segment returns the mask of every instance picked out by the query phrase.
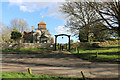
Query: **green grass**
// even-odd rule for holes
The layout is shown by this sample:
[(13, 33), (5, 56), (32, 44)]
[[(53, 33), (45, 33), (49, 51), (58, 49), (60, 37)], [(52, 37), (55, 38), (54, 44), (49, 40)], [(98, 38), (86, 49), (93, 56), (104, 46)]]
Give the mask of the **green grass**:
[[(120, 60), (120, 45), (111, 45), (109, 46), (105, 46), (100, 48), (86, 47), (79, 47), (79, 54), (81, 54), (77, 57), (87, 60), (94, 61), (98, 61), (102, 62), (100, 61), (105, 62), (119, 62)], [(69, 51), (75, 54), (77, 54), (77, 51), (75, 49), (71, 49), (73, 50)], [(98, 52), (98, 56), (96, 58), (96, 52)]]
[[(21, 80), (26, 80), (28, 77), (28, 80), (78, 80), (82, 80), (82, 78), (78, 78), (68, 77), (58, 76), (44, 75), (31, 74), (20, 72), (2, 72), (2, 76), (3, 80), (10, 80), (11, 79), (12, 80), (13, 78), (17, 78), (14, 80), (20, 80), (20, 78), (23, 78)], [(9, 79), (7, 79), (7, 78), (8, 78)], [(30, 78), (31, 78), (32, 79), (30, 79)]]
[(45, 52), (52, 51), (52, 49), (44, 48), (25, 48), (27, 49), (23, 48), (18, 48), (20, 49), (6, 49), (1, 51), (4, 52), (22, 52), (27, 53), (25, 52), (34, 53), (40, 53)]
[[(66, 44), (62, 45), (65, 47), (63, 48), (67, 50), (69, 49), (69, 45), (67, 43), (67, 49), (66, 48)], [(56, 45), (56, 50), (60, 50), (60, 43), (58, 47), (58, 45)], [(61, 48), (62, 48), (62, 47), (61, 46)]]

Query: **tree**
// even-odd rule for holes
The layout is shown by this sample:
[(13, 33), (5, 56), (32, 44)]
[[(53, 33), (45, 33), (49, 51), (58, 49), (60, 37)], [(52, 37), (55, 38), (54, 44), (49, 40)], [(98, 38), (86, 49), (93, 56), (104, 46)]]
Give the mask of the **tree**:
[(98, 20), (103, 20), (105, 22), (106, 28), (107, 29), (117, 31), (117, 32), (120, 38), (120, 0), (112, 0), (112, 2), (104, 2), (101, 0), (101, 2), (97, 3), (99, 2), (88, 2), (88, 3), (91, 7), (92, 9), (93, 7), (93, 11), (94, 10), (98, 13), (101, 18), (101, 19)]
[(11, 39), (15, 40), (16, 41), (20, 39), (21, 39), (22, 35), (18, 30), (14, 29), (11, 33)]
[[(71, 33), (72, 31), (74, 35), (79, 35), (79, 40), (84, 41), (84, 40), (85, 38), (87, 42), (91, 42), (90, 41), (89, 37), (91, 33), (94, 33), (94, 30), (98, 28), (98, 27), (97, 27), (99, 23), (99, 26), (101, 25), (102, 21), (101, 22), (99, 21), (93, 22), (98, 19), (99, 19), (98, 14), (97, 16), (96, 11), (91, 8), (87, 2), (68, 2), (64, 3), (61, 7), (61, 11), (66, 14), (67, 14), (67, 18), (68, 16), (66, 27), (69, 27), (71, 31)], [(83, 37), (84, 39), (82, 39)]]
[(23, 34), (24, 31), (28, 29), (28, 25), (26, 21), (23, 19), (14, 19), (11, 21), (11, 25), (12, 29), (16, 29), (17, 30)]
[(112, 35), (112, 37), (116, 38), (114, 39), (119, 39), (120, 38), (118, 34), (117, 35), (117, 31), (111, 33)]
[(26, 21), (22, 19), (15, 19), (11, 21), (11, 26), (8, 26), (4, 24), (1, 22), (0, 23), (0, 31), (1, 29), (0, 36), (0, 42), (9, 42), (11, 38), (11, 32), (14, 28), (15, 29), (21, 32), (22, 34), (23, 32), (23, 31), (28, 29), (28, 25)]
[(104, 31), (100, 31), (96, 32), (95, 30), (94, 35), (94, 41), (101, 41), (99, 42), (109, 40), (111, 36), (111, 32), (107, 30), (102, 30)]
[(1, 22), (0, 23), (0, 42), (3, 42), (1, 43), (5, 42), (9, 42), (10, 40), (10, 35), (12, 30), (11, 27), (7, 26)]
[(70, 42), (72, 45), (74, 41), (73, 40), (72, 38), (70, 41)]

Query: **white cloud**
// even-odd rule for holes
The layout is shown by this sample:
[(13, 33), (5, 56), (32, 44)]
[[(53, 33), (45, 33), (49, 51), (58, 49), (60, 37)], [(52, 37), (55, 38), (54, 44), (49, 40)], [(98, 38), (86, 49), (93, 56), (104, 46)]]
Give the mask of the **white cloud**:
[(52, 5), (55, 3), (51, 2), (25, 2), (22, 0), (19, 1), (17, 0), (13, 2), (11, 1), (13, 0), (9, 0), (10, 3), (9, 6), (13, 6), (14, 5), (19, 6), (20, 10), (26, 12), (32, 12), (37, 10), (41, 10), (47, 8), (49, 9), (51, 6)]
[(29, 2), (25, 3), (24, 3), (19, 6), (21, 11), (28, 12), (33, 12), (37, 10), (41, 10), (47, 8), (48, 7), (49, 8), (51, 4), (50, 4), (46, 2), (41, 2), (43, 3), (39, 2), (40, 3), (32, 2), (34, 3), (31, 2), (27, 3)]
[[(65, 15), (62, 14), (60, 10), (60, 6), (62, 5), (62, 2), (58, 3), (55, 3), (50, 6), (46, 14), (48, 14), (45, 16), (53, 16), (59, 19), (65, 19)], [(53, 8), (53, 6), (54, 6), (54, 7)]]
[(64, 0), (60, 1), (62, 2), (56, 1), (49, 1), (45, 0), (45, 1), (42, 0), (38, 1), (40, 0), (36, 1), (38, 0), (33, 1), (29, 1), (29, 2), (26, 0), (22, 1), (24, 0), (9, 0), (10, 3), (9, 6), (15, 6), (13, 5), (18, 6), (19, 6), (19, 9), (24, 12), (29, 12), (40, 11), (41, 12), (39, 16), (45, 16), (43, 17), (53, 16), (60, 19), (63, 19), (65, 17), (60, 13), (59, 8), (60, 10), (59, 6), (60, 6), (63, 1), (64, 3)]
[(20, 6), (20, 10), (25, 11), (23, 12), (27, 11), (27, 10), (26, 6)]
[[(25, 2), (66, 2), (66, 0), (10, 0), (8, 1), (15, 2), (22, 2), (20, 1)], [(4, 0), (4, 1), (5, 1), (6, 0)]]
[(10, 4), (9, 3), (10, 6), (15, 5), (21, 5), (23, 2), (23, 0), (9, 0)]
[[(68, 0), (24, 0), (24, 2), (66, 2)], [(91, 2), (102, 2), (100, 1), (107, 2), (113, 2), (113, 0), (89, 0)], [(69, 0), (69, 2), (86, 2), (87, 1), (88, 3), (88, 0), (73, 0)], [(0, 0), (3, 2), (8, 2), (9, 0)], [(13, 2), (20, 1), (18, 0), (11, 0)], [(117, 1), (118, 1), (119, 0), (117, 0)]]
[(64, 26), (57, 26), (59, 27), (55, 28), (55, 31), (59, 34), (69, 34), (71, 33), (67, 31), (70, 29)]

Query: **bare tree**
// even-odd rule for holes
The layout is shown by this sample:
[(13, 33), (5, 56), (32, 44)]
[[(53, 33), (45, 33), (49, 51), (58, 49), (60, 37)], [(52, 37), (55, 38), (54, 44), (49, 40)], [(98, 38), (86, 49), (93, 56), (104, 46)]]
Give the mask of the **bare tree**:
[(8, 42), (10, 39), (11, 35), (11, 31), (14, 29), (15, 29), (21, 32), (22, 33), (25, 31), (23, 30), (28, 30), (28, 25), (26, 21), (22, 19), (15, 19), (11, 21), (11, 26), (7, 26), (1, 22), (0, 23), (0, 31), (1, 29), (0, 36), (0, 42)]
[(117, 31), (119, 36), (120, 36), (120, 0), (112, 0), (112, 2), (104, 2), (101, 0), (101, 2), (88, 2), (88, 3), (91, 7), (92, 8), (98, 13), (101, 18), (101, 20), (104, 20), (106, 27), (106, 29)]
[(0, 27), (1, 32), (0, 33), (0, 42), (8, 42), (10, 40), (10, 36), (12, 29), (11, 28), (7, 26), (2, 24)]
[(26, 21), (23, 19), (15, 19), (11, 21), (11, 26), (12, 28), (17, 30), (21, 32), (23, 34), (24, 31), (28, 29), (28, 25)]
[(73, 34), (78, 35), (79, 35), (80, 32), (84, 30), (85, 34), (88, 36), (86, 36), (88, 43), (89, 41), (89, 34), (92, 33), (93, 33), (95, 26), (99, 24), (98, 23), (97, 21), (95, 22), (93, 22), (97, 19), (99, 19), (99, 18), (96, 13), (96, 11), (91, 8), (88, 4), (87, 2), (68, 2), (64, 3), (61, 7), (61, 11), (66, 14), (68, 15), (67, 18), (68, 19), (67, 22), (66, 27), (69, 27), (72, 33), (73, 31)]

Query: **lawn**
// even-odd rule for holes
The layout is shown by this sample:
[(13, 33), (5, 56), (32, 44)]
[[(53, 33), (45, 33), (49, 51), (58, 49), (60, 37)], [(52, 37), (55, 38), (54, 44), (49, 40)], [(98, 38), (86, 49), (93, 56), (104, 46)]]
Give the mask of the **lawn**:
[(1, 80), (84, 80), (81, 78), (77, 78), (69, 77), (57, 76), (43, 75), (31, 74), (20, 72), (2, 72), (2, 77), (3, 79)]
[(52, 51), (52, 49), (44, 48), (20, 48), (18, 49), (6, 49), (1, 51), (4, 52), (11, 52), (15, 53), (13, 52), (17, 53), (16, 52), (29, 53), (41, 53), (45, 52), (43, 53), (47, 52)]
[[(106, 46), (98, 48), (90, 47), (79, 47), (79, 55), (77, 55), (78, 57), (86, 60), (92, 61), (107, 62), (119, 62), (120, 60), (120, 45), (109, 45), (111, 46)], [(77, 54), (77, 51), (75, 49), (71, 49), (73, 50), (69, 51), (75, 54)], [(98, 52), (98, 56), (96, 58), (96, 52)]]

